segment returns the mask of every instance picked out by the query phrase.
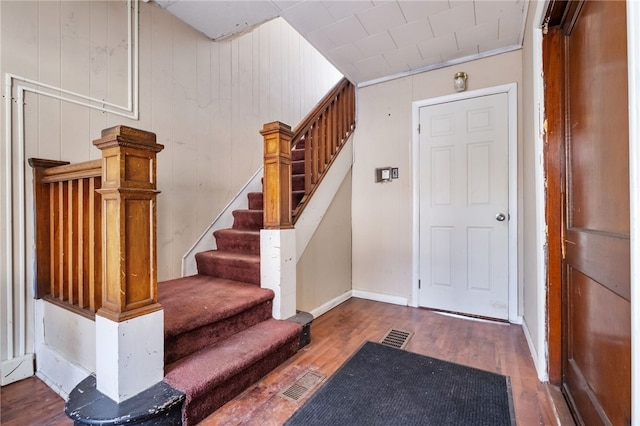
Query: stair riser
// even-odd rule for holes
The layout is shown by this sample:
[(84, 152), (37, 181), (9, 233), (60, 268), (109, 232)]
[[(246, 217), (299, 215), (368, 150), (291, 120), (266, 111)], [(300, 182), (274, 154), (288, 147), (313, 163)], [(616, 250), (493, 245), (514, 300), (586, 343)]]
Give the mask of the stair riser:
[(222, 382), (211, 384), (210, 390), (206, 391), (201, 398), (191, 399), (189, 394), (183, 407), (183, 425), (195, 425), (207, 417), (214, 411), (244, 391), (248, 387), (256, 382), (296, 353), (298, 344), (297, 337), (296, 337), (264, 357), (257, 362), (248, 366)]
[(251, 210), (262, 210), (263, 208), (263, 193), (259, 192), (255, 192), (253, 193), (249, 193), (248, 196), (248, 208)]
[(223, 250), (232, 252), (237, 253), (242, 253), (260, 255), (260, 239), (258, 234), (258, 238), (254, 239), (244, 239), (228, 237), (221, 238), (216, 235), (216, 244), (218, 250)]
[(165, 339), (165, 366), (192, 353), (225, 339), (260, 322), (271, 318), (272, 314), (272, 302), (268, 301), (254, 306), (236, 315), (214, 323), (206, 325), (182, 334)]
[(294, 161), (304, 160), (305, 156), (305, 150), (303, 149), (295, 149), (291, 151), (291, 160)]
[(200, 254), (199, 252), (196, 256), (196, 260), (198, 272), (200, 274), (253, 284), (260, 285), (260, 266), (259, 262), (251, 262), (240, 260), (235, 260), (221, 259)]
[(305, 187), (305, 176), (303, 175), (293, 175), (292, 178), (292, 190), (295, 191), (304, 191)]
[(264, 221), (263, 214), (264, 214), (262, 210), (257, 211), (251, 210), (238, 210), (233, 212), (234, 220), (233, 229), (262, 229)]
[(292, 164), (292, 175), (296, 175), (299, 174), (303, 175), (305, 173), (304, 164), (304, 160), (299, 160), (301, 161), (293, 161)]

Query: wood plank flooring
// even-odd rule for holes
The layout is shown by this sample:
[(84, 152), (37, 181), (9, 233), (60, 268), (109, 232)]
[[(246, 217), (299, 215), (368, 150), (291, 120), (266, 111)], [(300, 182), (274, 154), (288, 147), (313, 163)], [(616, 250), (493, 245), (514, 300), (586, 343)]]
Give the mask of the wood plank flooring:
[[(278, 395), (307, 371), (328, 377), (339, 368), (354, 351), (367, 340), (380, 341), (391, 327), (414, 332), (405, 349), (414, 352), (510, 376), (518, 426), (543, 425), (570, 425), (574, 424), (563, 400), (557, 389), (538, 382), (532, 359), (521, 326), (471, 320), (448, 316), (430, 311), (352, 298), (314, 321), (311, 329), (312, 343), (289, 360), (203, 421), (200, 425), (281, 425), (317, 388), (295, 402)], [(2, 403), (0, 415), (2, 425), (72, 425), (71, 421), (60, 415), (65, 403), (37, 379), (32, 378), (2, 388)]]

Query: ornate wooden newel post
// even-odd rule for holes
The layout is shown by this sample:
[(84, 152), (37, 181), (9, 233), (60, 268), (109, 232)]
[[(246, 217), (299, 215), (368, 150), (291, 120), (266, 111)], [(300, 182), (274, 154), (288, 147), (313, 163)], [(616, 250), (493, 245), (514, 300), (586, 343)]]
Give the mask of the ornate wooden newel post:
[(102, 195), (103, 262), (103, 279), (102, 306), (96, 314), (96, 369), (97, 389), (118, 403), (163, 380), (163, 311), (157, 300), (156, 235), (156, 156), (164, 147), (156, 142), (155, 134), (124, 126), (117, 126), (103, 131), (100, 139), (93, 142), (102, 152), (103, 171), (102, 186), (98, 192)]
[(264, 212), (264, 228), (261, 232), (261, 286), (272, 289), (275, 293), (273, 304), (273, 317), (280, 319), (288, 318), (296, 314), (296, 250), (295, 231), (292, 224), (291, 215), (291, 144), (292, 132), (290, 126), (276, 121), (264, 125), (261, 133), (264, 138), (264, 186), (263, 190)]

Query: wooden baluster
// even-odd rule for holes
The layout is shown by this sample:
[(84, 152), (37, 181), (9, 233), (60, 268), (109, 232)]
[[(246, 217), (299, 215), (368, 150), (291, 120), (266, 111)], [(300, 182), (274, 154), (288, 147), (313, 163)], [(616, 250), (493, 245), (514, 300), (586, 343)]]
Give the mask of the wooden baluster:
[(101, 188), (101, 177), (92, 177), (89, 182), (88, 212), (89, 216), (88, 220), (89, 222), (88, 260), (89, 308), (92, 312), (96, 312), (102, 306), (102, 229), (102, 218), (101, 197), (97, 190)]
[(327, 153), (326, 148), (327, 147), (325, 131), (322, 113), (318, 118), (317, 123), (318, 130), (319, 148), (319, 173), (323, 174), (326, 168), (326, 166), (330, 157)]
[(319, 152), (320, 151), (318, 141), (318, 131), (317, 122), (315, 122), (311, 130), (312, 134), (311, 141), (312, 145), (311, 150), (312, 162), (311, 167), (311, 171), (312, 175), (311, 178), (312, 188), (318, 182), (319, 172), (319, 163), (320, 159)]
[(102, 131), (102, 138), (94, 141), (94, 145), (102, 150), (103, 171), (102, 186), (98, 191), (102, 196), (103, 216), (102, 221), (104, 244), (102, 282), (103, 286), (102, 305), (97, 314), (115, 322), (125, 321), (162, 309), (157, 300), (156, 213), (156, 156), (164, 147), (156, 142), (155, 134), (124, 126), (118, 126)]
[(304, 158), (305, 164), (305, 196), (311, 192), (312, 184), (312, 172), (311, 174), (312, 167), (311, 142), (309, 132), (304, 134), (305, 142), (305, 160)]
[[(292, 189), (291, 174), (291, 138), (293, 133), (288, 125), (277, 121), (265, 124), (260, 132), (264, 139), (264, 229), (287, 229), (293, 227), (291, 219), (291, 193)], [(305, 139), (305, 150), (309, 141)]]

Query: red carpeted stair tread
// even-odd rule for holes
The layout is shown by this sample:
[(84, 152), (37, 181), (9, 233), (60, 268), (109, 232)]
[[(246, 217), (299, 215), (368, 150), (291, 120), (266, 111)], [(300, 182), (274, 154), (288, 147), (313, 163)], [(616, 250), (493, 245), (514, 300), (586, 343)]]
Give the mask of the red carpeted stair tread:
[(218, 250), (259, 255), (260, 251), (260, 230), (232, 229), (222, 229), (214, 232), (215, 239)]
[(214, 345), (205, 348), (165, 367), (165, 382), (186, 394), (186, 399), (183, 408), (183, 425), (195, 424), (248, 387), (296, 352), (301, 329), (300, 325), (292, 322), (269, 319), (234, 335)]
[(304, 160), (305, 154), (305, 150), (303, 149), (293, 149), (291, 152), (291, 160), (294, 161)]
[(248, 206), (249, 210), (263, 210), (263, 193), (261, 192), (251, 192), (247, 194), (248, 200)]
[(263, 216), (264, 215), (263, 210), (256, 210), (240, 209), (238, 210), (234, 210), (232, 213), (234, 217), (233, 229), (262, 229), (264, 221)]
[(234, 281), (203, 275), (196, 275), (158, 283), (158, 302), (163, 306), (165, 319), (165, 338), (179, 334), (238, 314), (249, 309), (253, 306), (272, 300), (274, 295), (272, 290), (258, 287), (253, 284)]
[(209, 251), (199, 252), (195, 256), (199, 274), (217, 277), (259, 285), (260, 285), (260, 256), (255, 254), (237, 253), (221, 250), (211, 250)]

